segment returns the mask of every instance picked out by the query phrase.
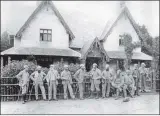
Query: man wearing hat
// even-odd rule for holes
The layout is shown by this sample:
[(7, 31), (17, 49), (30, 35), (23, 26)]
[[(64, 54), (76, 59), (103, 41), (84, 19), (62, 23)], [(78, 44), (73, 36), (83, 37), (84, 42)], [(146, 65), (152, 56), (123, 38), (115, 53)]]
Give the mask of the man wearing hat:
[(141, 67), (139, 69), (140, 73), (141, 85), (141, 92), (147, 92), (145, 91), (146, 87), (146, 76), (147, 72), (145, 66), (146, 66), (145, 63), (141, 63)]
[[(111, 82), (111, 81), (113, 77), (113, 76), (109, 68), (109, 66), (107, 63), (105, 69), (102, 73), (102, 98), (109, 97)], [(107, 87), (107, 93), (106, 90), (106, 85)]]
[(18, 78), (19, 82), (19, 86), (21, 87), (23, 99), (23, 104), (25, 104), (26, 100), (26, 96), (28, 89), (29, 83), (29, 79), (28, 66), (26, 65), (24, 65), (24, 70), (20, 71), (18, 75), (15, 76)]
[(46, 99), (45, 89), (43, 84), (44, 76), (46, 76), (46, 74), (42, 71), (41, 70), (41, 66), (37, 66), (37, 70), (31, 74), (30, 78), (32, 79), (35, 85), (34, 84), (35, 88), (35, 92), (36, 100), (38, 100), (38, 89), (40, 86), (41, 93), (42, 91), (43, 100), (47, 100)]
[(91, 98), (93, 98), (93, 94), (95, 89), (96, 89), (96, 99), (98, 99), (99, 98), (100, 90), (99, 86), (101, 77), (101, 73), (100, 69), (97, 68), (97, 64), (95, 63), (94, 62), (92, 70), (90, 71), (91, 79)]
[[(116, 96), (115, 100), (119, 99), (119, 94), (123, 89), (124, 81), (125, 74), (124, 71), (118, 70), (117, 69), (116, 79), (115, 77), (112, 83), (112, 85), (116, 90)], [(125, 91), (123, 91), (123, 92), (124, 92)]]
[(48, 96), (49, 100), (49, 102), (52, 98), (52, 90), (54, 93), (54, 100), (57, 100), (57, 96), (56, 98), (57, 92), (57, 86), (56, 86), (58, 83), (57, 79), (59, 78), (59, 75), (57, 70), (55, 70), (55, 66), (54, 65), (50, 65), (50, 71), (49, 69), (48, 73), (45, 78), (47, 81), (48, 85), (48, 89), (49, 97)]
[(134, 69), (132, 74), (135, 82), (136, 92), (135, 90), (135, 95), (139, 96), (140, 84), (141, 86), (140, 81), (140, 73), (138, 69), (138, 64), (134, 64)]
[(135, 87), (135, 83), (134, 79), (130, 70), (126, 70), (126, 76), (124, 78), (124, 85), (123, 86), (124, 90), (123, 88), (124, 94), (124, 98), (128, 97), (127, 96), (127, 91), (125, 90), (129, 90), (130, 94), (132, 98), (134, 97)]
[(84, 84), (83, 83), (85, 76), (86, 71), (85, 70), (85, 65), (83, 64), (81, 64), (80, 67), (79, 71), (78, 69), (77, 71), (74, 75), (74, 78), (77, 80), (78, 84), (78, 85), (80, 96), (81, 101), (83, 98), (84, 100), (83, 95), (83, 88)]
[(68, 88), (71, 98), (73, 99), (76, 97), (73, 95), (73, 91), (71, 86), (72, 82), (72, 79), (71, 74), (68, 68), (68, 65), (64, 65), (64, 70), (61, 74), (61, 77), (64, 91), (64, 99), (67, 99), (67, 88)]

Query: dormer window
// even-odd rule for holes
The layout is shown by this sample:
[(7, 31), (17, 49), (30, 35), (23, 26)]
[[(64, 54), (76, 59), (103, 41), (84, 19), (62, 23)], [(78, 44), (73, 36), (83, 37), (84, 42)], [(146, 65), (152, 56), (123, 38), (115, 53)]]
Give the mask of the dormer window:
[(122, 36), (123, 35), (119, 35), (119, 46), (124, 46), (124, 40)]
[(52, 29), (40, 29), (40, 41), (51, 42), (52, 40)]

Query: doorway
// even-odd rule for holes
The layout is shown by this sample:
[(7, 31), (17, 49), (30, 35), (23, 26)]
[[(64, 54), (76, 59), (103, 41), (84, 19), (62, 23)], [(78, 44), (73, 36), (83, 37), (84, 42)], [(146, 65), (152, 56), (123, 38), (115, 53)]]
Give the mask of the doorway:
[(87, 72), (91, 70), (92, 68), (93, 63), (96, 63), (99, 69), (102, 70), (103, 70), (103, 62), (102, 58), (98, 57), (87, 57), (86, 62), (86, 70)]

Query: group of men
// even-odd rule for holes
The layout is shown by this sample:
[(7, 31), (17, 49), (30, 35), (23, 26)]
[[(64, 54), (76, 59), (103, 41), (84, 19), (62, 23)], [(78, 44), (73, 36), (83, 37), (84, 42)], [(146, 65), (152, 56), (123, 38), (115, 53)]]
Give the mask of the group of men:
[[(94, 98), (94, 93), (96, 93), (96, 98), (98, 99), (100, 95), (100, 83), (102, 83), (102, 98), (109, 97), (111, 87), (113, 87), (116, 91), (116, 98), (117, 100), (120, 96), (120, 92), (123, 91), (124, 99), (124, 101), (127, 97), (127, 90), (132, 98), (135, 94), (139, 96), (139, 91), (141, 87), (143, 93), (144, 91), (145, 93), (145, 65), (146, 64), (142, 63), (140, 68), (139, 69), (137, 64), (134, 65), (134, 69), (133, 71), (129, 70), (119, 69), (115, 74), (110, 70), (110, 66), (107, 64), (104, 71), (102, 73), (100, 69), (98, 69), (96, 62), (95, 64), (94, 62), (93, 67), (89, 73), (89, 75), (87, 74), (85, 69), (85, 65), (83, 64), (80, 65), (80, 69), (76, 71), (73, 78), (77, 81), (79, 93), (79, 97), (81, 100), (84, 99), (84, 81), (86, 77), (90, 78), (91, 80), (91, 89), (90, 98)], [(23, 69), (16, 77), (18, 78), (20, 87), (21, 87), (23, 99), (23, 105), (26, 101), (26, 95), (28, 91), (29, 82), (30, 78), (33, 81), (35, 90), (35, 96), (37, 101), (38, 99), (38, 89), (39, 87), (42, 93), (43, 99), (44, 100), (46, 100), (46, 94), (43, 82), (46, 80), (48, 85), (48, 101), (52, 100), (52, 94), (54, 100), (57, 100), (57, 90), (58, 80), (56, 79), (61, 79), (62, 81), (64, 93), (64, 99), (68, 99), (67, 88), (72, 99), (75, 99), (75, 95), (73, 94), (72, 83), (72, 77), (68, 67), (68, 65), (64, 65), (64, 70), (59, 74), (54, 65), (50, 65), (50, 68), (47, 74), (46, 74), (41, 70), (41, 66), (37, 66), (37, 69), (30, 76), (28, 72), (29, 68), (26, 64)]]

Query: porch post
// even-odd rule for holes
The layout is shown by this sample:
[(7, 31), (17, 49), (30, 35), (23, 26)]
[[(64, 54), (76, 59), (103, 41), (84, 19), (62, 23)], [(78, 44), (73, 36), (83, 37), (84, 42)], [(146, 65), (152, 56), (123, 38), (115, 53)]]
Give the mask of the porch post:
[(156, 92), (156, 73), (154, 68), (152, 73), (153, 81), (153, 92)]
[(8, 56), (8, 64), (12, 63), (11, 62), (11, 58), (12, 57)]
[(119, 68), (119, 62), (117, 58), (116, 63), (117, 71)]
[(1, 56), (1, 71), (2, 73), (3, 63), (3, 56)]

